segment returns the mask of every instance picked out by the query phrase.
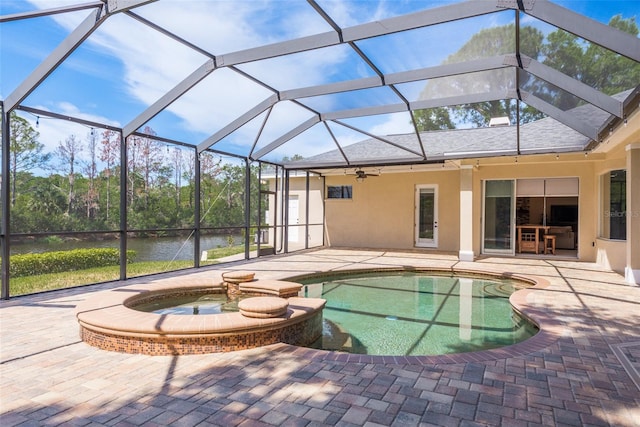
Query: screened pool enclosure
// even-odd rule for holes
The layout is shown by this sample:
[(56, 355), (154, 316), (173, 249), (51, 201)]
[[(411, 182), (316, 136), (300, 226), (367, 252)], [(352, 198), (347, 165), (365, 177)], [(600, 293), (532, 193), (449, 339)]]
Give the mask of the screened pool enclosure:
[[(2, 144), (1, 222), (2, 298), (50, 289), (116, 280), (298, 250), (325, 245), (323, 205), (325, 175), (375, 173), (385, 166), (409, 170), (418, 165), (448, 165), (464, 159), (549, 153), (591, 153), (639, 107), (640, 51), (635, 2), (518, 0), (424, 1), (211, 1), (198, 0), (8, 1), (0, 5)], [(535, 121), (553, 119), (553, 135), (542, 140)], [(112, 259), (101, 265), (77, 260), (85, 256)], [(475, 132), (463, 138), (446, 139), (452, 130)], [(71, 261), (61, 252), (82, 251)], [(291, 196), (294, 175), (297, 195)]]

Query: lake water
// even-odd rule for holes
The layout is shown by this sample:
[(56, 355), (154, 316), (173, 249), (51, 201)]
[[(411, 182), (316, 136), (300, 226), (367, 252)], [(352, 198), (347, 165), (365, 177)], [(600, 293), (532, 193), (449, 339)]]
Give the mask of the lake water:
[[(127, 243), (128, 249), (136, 251), (137, 255), (135, 261), (185, 260), (193, 260), (194, 242), (194, 237), (159, 237), (157, 238), (128, 238)], [(86, 248), (119, 248), (119, 240), (83, 241), (72, 240), (58, 243), (12, 243), (11, 248), (11, 254), (38, 253)], [(200, 249), (202, 251), (228, 246), (227, 236), (206, 236), (201, 238)], [(243, 236), (234, 236), (234, 245), (243, 243)]]

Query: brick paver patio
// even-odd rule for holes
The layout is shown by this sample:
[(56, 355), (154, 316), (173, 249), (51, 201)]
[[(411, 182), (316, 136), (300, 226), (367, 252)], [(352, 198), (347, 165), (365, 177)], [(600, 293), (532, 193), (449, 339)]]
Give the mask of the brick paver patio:
[(217, 274), (230, 269), (252, 269), (258, 278), (280, 279), (306, 272), (385, 266), (452, 267), (530, 274), (547, 278), (551, 286), (526, 294), (526, 304), (539, 316), (545, 316), (553, 326), (543, 340), (534, 341), (522, 354), (510, 354), (508, 347), (502, 357), (480, 355), (464, 363), (432, 363), (401, 357), (372, 360), (280, 345), (232, 353), (185, 356), (150, 356), (112, 353), (93, 348), (80, 341), (73, 308), (94, 291), (123, 285), (114, 283), (24, 297), (0, 302), (1, 327), (0, 394), (0, 426), (48, 426), (52, 425), (125, 426), (194, 426), (198, 425), (243, 426), (395, 425), (502, 426), (560, 425), (577, 426), (640, 426), (640, 375), (640, 286), (626, 284), (621, 276), (589, 263), (542, 259), (488, 258), (472, 263), (460, 263), (455, 256), (407, 252), (324, 249), (201, 270), (194, 274)]

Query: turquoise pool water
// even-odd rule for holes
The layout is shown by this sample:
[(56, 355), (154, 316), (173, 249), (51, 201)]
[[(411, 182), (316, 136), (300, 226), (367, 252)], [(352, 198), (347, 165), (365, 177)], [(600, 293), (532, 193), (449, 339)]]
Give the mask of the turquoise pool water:
[(234, 312), (238, 311), (238, 303), (242, 298), (229, 299), (225, 293), (213, 293), (211, 294), (185, 295), (179, 296), (169, 296), (148, 302), (134, 305), (132, 308), (139, 311), (147, 312), (164, 315), (168, 314), (177, 315), (194, 315), (217, 314), (227, 312)]
[(442, 276), (416, 273), (378, 273), (305, 280), (304, 296), (325, 298), (327, 303), (323, 313), (324, 319), (323, 337), (314, 344), (314, 348), (372, 355), (430, 355), (476, 351), (505, 346), (525, 340), (537, 333), (537, 328), (513, 311), (507, 297), (516, 290), (526, 286), (515, 281)]

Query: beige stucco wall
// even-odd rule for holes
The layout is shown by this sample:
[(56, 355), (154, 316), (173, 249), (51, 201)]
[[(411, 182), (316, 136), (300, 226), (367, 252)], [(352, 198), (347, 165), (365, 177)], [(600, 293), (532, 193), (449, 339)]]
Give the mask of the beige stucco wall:
[(626, 266), (626, 242), (598, 238), (596, 242), (597, 257), (596, 262), (604, 268), (613, 270), (620, 273), (624, 272), (625, 264)]
[[(322, 224), (323, 218), (322, 202), (323, 198), (323, 187), (324, 187), (322, 178), (317, 176), (310, 176), (309, 181), (309, 224)], [(299, 212), (300, 224), (303, 224), (306, 217), (307, 196), (306, 189), (306, 180), (305, 176), (300, 178), (294, 178), (290, 180), (289, 189), (289, 193), (290, 197), (297, 197), (299, 202)]]
[(326, 177), (326, 185), (353, 185), (353, 199), (349, 200), (326, 199), (326, 242), (330, 246), (409, 249), (415, 248), (415, 190), (417, 185), (437, 185), (438, 193), (438, 250), (447, 251), (457, 251), (459, 244), (459, 170), (448, 170), (433, 172), (398, 173), (382, 174), (376, 177), (370, 177), (361, 183), (356, 182), (355, 177), (348, 175)]
[[(288, 250), (297, 250), (306, 248), (308, 239), (308, 247), (314, 247), (324, 245), (323, 223), (324, 217), (323, 203), (324, 185), (322, 177), (310, 175), (308, 185), (309, 189), (307, 201), (307, 178), (303, 176), (291, 178), (289, 184), (289, 199), (296, 199), (298, 204), (298, 213), (297, 218), (289, 218), (289, 223), (297, 229), (295, 233), (292, 228), (289, 229), (288, 240)], [(309, 206), (308, 213), (306, 207)]]
[[(308, 247), (324, 246), (324, 211), (323, 206), (324, 178), (311, 174), (309, 178), (309, 191), (307, 200), (307, 179), (304, 173), (298, 175), (292, 174), (289, 183), (289, 198), (298, 200), (298, 213), (297, 218), (290, 218), (290, 222), (296, 229), (298, 233), (293, 233), (291, 227), (287, 245), (289, 251), (304, 249), (308, 241)], [(269, 207), (265, 225), (269, 225), (268, 232), (267, 244), (275, 247), (278, 252), (284, 247), (282, 222), (284, 216), (282, 210), (286, 208), (282, 202), (282, 194), (278, 191), (277, 202), (274, 195), (269, 196)], [(269, 191), (276, 191), (275, 180), (269, 178)], [(309, 207), (307, 224), (307, 203)], [(271, 227), (277, 223), (277, 230)]]

